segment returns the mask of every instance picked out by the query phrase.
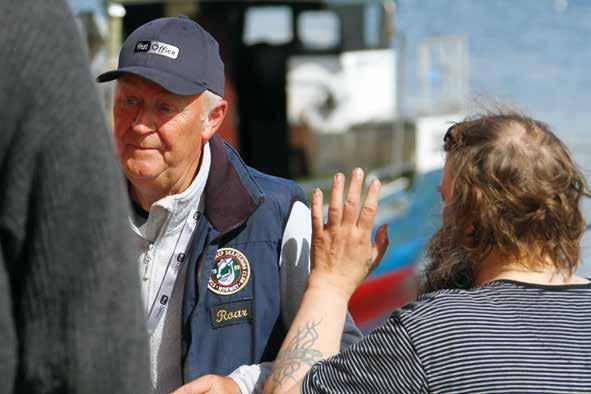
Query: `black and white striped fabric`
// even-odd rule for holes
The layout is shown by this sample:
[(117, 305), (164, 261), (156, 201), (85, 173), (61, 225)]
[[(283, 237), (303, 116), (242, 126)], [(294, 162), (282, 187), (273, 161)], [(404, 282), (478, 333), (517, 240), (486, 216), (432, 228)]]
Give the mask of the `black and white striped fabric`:
[(534, 285), (500, 279), (478, 289), (440, 291), (423, 296), (392, 315), (385, 324), (344, 352), (314, 366), (303, 382), (302, 393), (582, 393), (591, 393), (591, 284), (559, 286)]

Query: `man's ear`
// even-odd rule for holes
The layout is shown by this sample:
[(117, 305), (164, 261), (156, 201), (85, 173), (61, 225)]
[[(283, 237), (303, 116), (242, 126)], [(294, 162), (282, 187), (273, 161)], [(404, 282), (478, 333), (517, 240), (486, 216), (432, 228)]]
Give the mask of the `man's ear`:
[(204, 123), (201, 135), (203, 141), (208, 141), (217, 131), (220, 127), (227, 113), (228, 107), (228, 103), (226, 100), (222, 99), (209, 113)]

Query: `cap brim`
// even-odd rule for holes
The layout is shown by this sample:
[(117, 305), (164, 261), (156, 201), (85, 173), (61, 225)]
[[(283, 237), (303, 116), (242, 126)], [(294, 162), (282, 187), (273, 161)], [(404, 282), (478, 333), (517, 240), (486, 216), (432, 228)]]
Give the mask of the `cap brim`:
[(149, 68), (138, 66), (132, 66), (106, 72), (99, 75), (96, 79), (100, 83), (114, 80), (125, 74), (132, 74), (137, 75), (153, 82), (159, 85), (166, 90), (174, 94), (186, 96), (196, 95), (208, 89), (202, 85), (185, 79), (169, 73)]

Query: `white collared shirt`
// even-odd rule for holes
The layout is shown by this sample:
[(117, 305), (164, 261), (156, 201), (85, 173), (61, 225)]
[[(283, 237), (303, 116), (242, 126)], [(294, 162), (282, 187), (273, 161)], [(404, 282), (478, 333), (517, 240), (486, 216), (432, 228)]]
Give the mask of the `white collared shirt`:
[[(137, 236), (138, 256), (138, 263), (142, 286), (142, 297), (147, 316), (157, 296), (173, 252), (177, 246), (181, 232), (189, 214), (197, 206), (198, 212), (203, 212), (204, 201), (202, 197), (209, 173), (211, 161), (209, 143), (204, 143), (200, 169), (189, 187), (182, 193), (165, 197), (155, 202), (151, 207), (147, 221), (136, 213), (131, 219), (131, 227)], [(186, 263), (179, 272), (167, 307), (149, 339), (152, 384), (156, 393), (169, 393), (179, 387), (182, 383), (181, 367), (180, 363), (181, 343), (180, 339), (183, 292), (186, 272)]]

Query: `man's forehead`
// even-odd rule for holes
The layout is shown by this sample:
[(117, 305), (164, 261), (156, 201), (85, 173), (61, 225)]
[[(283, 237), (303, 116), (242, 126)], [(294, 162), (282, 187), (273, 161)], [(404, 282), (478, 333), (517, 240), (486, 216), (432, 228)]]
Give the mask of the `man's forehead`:
[(140, 90), (147, 93), (159, 96), (163, 96), (184, 102), (189, 102), (198, 96), (184, 96), (175, 94), (168, 91), (161, 86), (143, 77), (132, 74), (125, 74), (117, 79), (117, 86), (126, 89)]
[(165, 90), (164, 88), (157, 84), (140, 76), (132, 74), (124, 74), (117, 79), (117, 85), (125, 87), (146, 88), (165, 93), (173, 95), (173, 94)]

